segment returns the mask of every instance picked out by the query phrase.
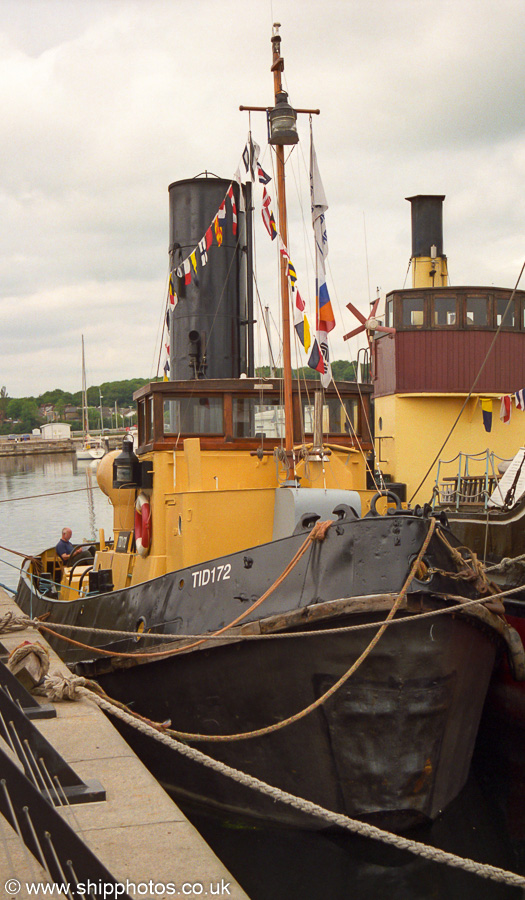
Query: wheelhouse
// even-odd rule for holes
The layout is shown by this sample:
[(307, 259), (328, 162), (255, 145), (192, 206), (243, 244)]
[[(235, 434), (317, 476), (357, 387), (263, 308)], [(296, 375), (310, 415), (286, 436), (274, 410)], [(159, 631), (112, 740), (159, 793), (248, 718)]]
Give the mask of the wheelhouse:
[[(465, 286), (461, 287), (422, 287), (391, 292), (386, 299), (386, 325), (397, 330), (394, 336), (380, 336), (375, 342), (376, 360), (375, 395), (436, 393), (447, 394), (467, 394), (475, 380), (477, 393), (491, 395), (511, 392), (525, 382), (525, 291)], [(495, 332), (499, 328), (500, 332), (497, 343), (492, 347)], [(480, 366), (486, 357), (486, 363), (479, 377)]]
[[(135, 394), (138, 412), (138, 453), (177, 448), (188, 437), (199, 437), (202, 450), (243, 450), (273, 452), (276, 442), (284, 438), (284, 406), (281, 381), (277, 379), (265, 380), (245, 378), (150, 383)], [(339, 382), (323, 394), (319, 424), (326, 442), (346, 447), (362, 447), (366, 452), (372, 449), (369, 427), (371, 385)], [(294, 443), (298, 446), (313, 443), (316, 382), (293, 382), (293, 423)]]

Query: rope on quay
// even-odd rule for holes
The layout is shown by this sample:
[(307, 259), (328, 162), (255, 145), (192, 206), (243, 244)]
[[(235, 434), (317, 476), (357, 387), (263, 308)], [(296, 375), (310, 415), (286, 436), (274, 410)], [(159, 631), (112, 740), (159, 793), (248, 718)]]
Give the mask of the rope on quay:
[(220, 773), (251, 789), (257, 790), (277, 802), (285, 803), (305, 814), (322, 820), (329, 825), (338, 827), (367, 838), (380, 841), (434, 862), (448, 865), (480, 877), (515, 887), (525, 887), (525, 877), (504, 869), (480, 863), (387, 831), (338, 813), (326, 809), (312, 802), (289, 793), (218, 761), (143, 722), (138, 722), (133, 716), (90, 688), (100, 690), (97, 685), (82, 677), (55, 675), (45, 677), (44, 689), (50, 700), (68, 699), (73, 700), (82, 697), (94, 703), (104, 711), (116, 717), (175, 751)]

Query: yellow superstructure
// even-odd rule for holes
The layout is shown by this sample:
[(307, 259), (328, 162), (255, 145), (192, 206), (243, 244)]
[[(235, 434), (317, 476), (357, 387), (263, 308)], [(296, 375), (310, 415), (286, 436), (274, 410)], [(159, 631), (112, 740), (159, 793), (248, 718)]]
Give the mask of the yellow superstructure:
[[(514, 395), (525, 386), (525, 292), (485, 286), (452, 286), (448, 285), (447, 260), (442, 247), (442, 196), (420, 196), (409, 198), (412, 205), (412, 288), (391, 292), (386, 299), (386, 325), (396, 330), (393, 335), (377, 336), (374, 342), (375, 438), (378, 465), (393, 481), (407, 483), (407, 499), (420, 503), (429, 502), (438, 476), (441, 491), (446, 491), (446, 480), (461, 476), (486, 476), (485, 493), (489, 479), (498, 478), (498, 463), (512, 458), (525, 441), (525, 413), (515, 406)], [(511, 412), (509, 423), (504, 424), (500, 418), (501, 399), (506, 395)]]
[[(171, 386), (158, 384), (152, 386), (153, 395), (163, 399), (152, 403), (151, 394), (145, 393), (143, 405), (161, 411), (154, 424), (149, 445), (145, 434), (139, 453), (141, 472), (148, 472), (140, 488), (115, 485), (115, 463), (121, 451), (110, 452), (99, 464), (97, 479), (100, 487), (110, 500), (114, 510), (114, 542), (97, 551), (94, 570), (111, 570), (114, 588), (118, 589), (147, 581), (171, 571), (182, 569), (271, 541), (280, 536), (276, 531), (276, 524), (284, 514), (278, 506), (280, 488), (286, 487), (294, 493), (300, 490), (302, 507), (307, 512), (313, 511), (326, 493), (329, 515), (341, 492), (357, 492), (362, 515), (367, 512), (375, 491), (366, 488), (366, 453), (372, 448), (369, 443), (363, 452), (356, 440), (348, 436), (345, 417), (332, 416), (332, 442), (317, 450), (311, 443), (297, 446), (294, 479), (290, 482), (286, 459), (275, 446), (275, 439), (267, 438), (258, 441), (254, 436), (232, 441), (227, 434), (236, 431), (234, 423), (226, 423), (224, 434), (180, 437), (170, 432), (169, 420), (162, 414)], [(134, 551), (137, 534), (137, 498), (138, 494), (147, 505), (147, 546), (144, 553)], [(351, 396), (358, 391), (356, 386), (340, 385), (339, 389)], [(233, 409), (227, 390), (223, 395), (225, 409)], [(187, 390), (193, 404), (198, 393), (195, 385)], [(245, 381), (234, 387), (248, 391), (251, 385)], [(358, 425), (362, 417), (360, 413), (355, 420)], [(204, 400), (206, 387), (200, 389)]]
[(482, 476), (487, 472), (489, 476), (498, 475), (498, 466), (501, 460), (512, 459), (516, 452), (525, 442), (525, 415), (516, 410), (507, 426), (499, 420), (500, 399), (498, 394), (484, 394), (483, 398), (492, 399), (492, 429), (489, 433), (484, 428), (479, 394), (472, 394), (443, 451), (439, 452), (458, 417), (466, 398), (466, 394), (433, 394), (424, 393), (385, 396), (376, 400), (376, 441), (378, 462), (382, 470), (390, 474), (393, 481), (407, 483), (407, 499), (420, 504), (431, 501), (439, 466), (439, 482), (457, 476), (461, 465), (463, 473), (466, 455), (478, 457), (468, 461), (468, 474)]

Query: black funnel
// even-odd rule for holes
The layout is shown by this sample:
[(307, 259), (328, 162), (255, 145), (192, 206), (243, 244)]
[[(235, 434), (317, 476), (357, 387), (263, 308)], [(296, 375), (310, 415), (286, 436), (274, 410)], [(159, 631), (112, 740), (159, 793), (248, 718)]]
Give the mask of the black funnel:
[(418, 195), (413, 197), (406, 198), (411, 204), (412, 240), (412, 257), (432, 257), (431, 247), (436, 246), (436, 257), (443, 257), (443, 202), (446, 195)]
[[(170, 333), (170, 380), (186, 380), (196, 378), (237, 378), (247, 367), (246, 252), (245, 216), (241, 212), (240, 186), (234, 182), (233, 186), (237, 218), (237, 234), (233, 233), (234, 222), (231, 202), (227, 194), (231, 182), (215, 177), (198, 178), (175, 182), (169, 186), (170, 232), (170, 265), (178, 300), (171, 318)], [(213, 226), (213, 241), (206, 251), (204, 266), (198, 245), (205, 235), (225, 198), (225, 218), (221, 219), (222, 243), (218, 246)], [(186, 285), (184, 276), (176, 277), (176, 269), (196, 249), (196, 273), (191, 265), (191, 280)]]

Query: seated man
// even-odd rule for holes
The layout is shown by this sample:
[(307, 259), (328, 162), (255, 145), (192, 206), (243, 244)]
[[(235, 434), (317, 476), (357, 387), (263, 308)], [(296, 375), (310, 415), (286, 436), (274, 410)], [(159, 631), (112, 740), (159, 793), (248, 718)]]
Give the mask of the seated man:
[(62, 530), (62, 536), (55, 548), (58, 556), (62, 561), (64, 565), (68, 564), (71, 557), (74, 556), (80, 552), (79, 547), (75, 550), (70, 540), (72, 535), (72, 530), (68, 527), (64, 527)]

